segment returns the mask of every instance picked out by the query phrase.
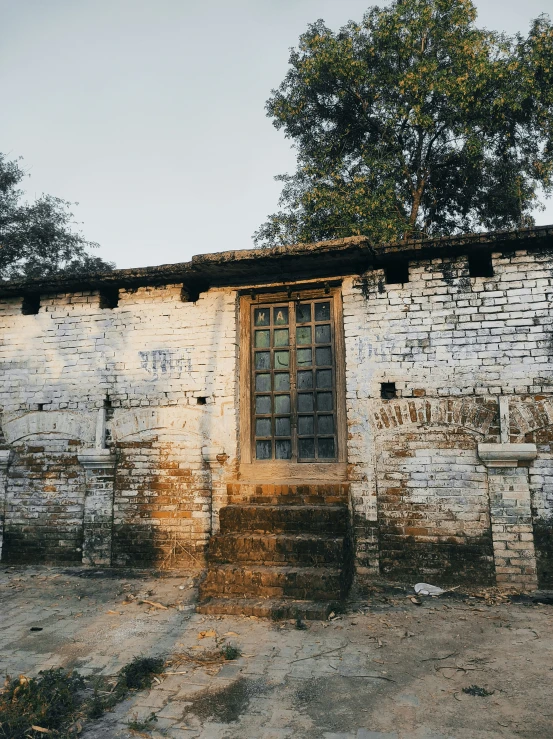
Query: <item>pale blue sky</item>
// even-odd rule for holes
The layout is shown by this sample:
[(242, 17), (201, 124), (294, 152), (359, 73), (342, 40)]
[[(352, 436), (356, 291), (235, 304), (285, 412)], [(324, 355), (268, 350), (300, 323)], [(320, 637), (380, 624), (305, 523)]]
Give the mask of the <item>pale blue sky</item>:
[[(0, 87), (3, 104), (0, 119), (0, 150), (12, 157), (21, 156), (32, 177), (25, 182), (30, 197), (45, 192), (79, 203), (75, 213), (87, 237), (102, 244), (98, 254), (124, 268), (188, 260), (195, 253), (251, 247), (251, 234), (276, 207), (281, 186), (272, 179), (275, 174), (294, 170), (295, 157), (288, 143), (265, 116), (264, 105), (271, 89), (279, 84), (286, 72), (289, 49), (310, 22), (322, 17), (333, 29), (361, 16), (371, 3), (364, 0), (39, 0), (0, 0)], [(512, 33), (527, 30), (531, 19), (548, 10), (548, 0), (477, 0), (480, 25)], [(553, 223), (553, 203), (549, 202), (546, 211), (537, 215), (537, 223)]]

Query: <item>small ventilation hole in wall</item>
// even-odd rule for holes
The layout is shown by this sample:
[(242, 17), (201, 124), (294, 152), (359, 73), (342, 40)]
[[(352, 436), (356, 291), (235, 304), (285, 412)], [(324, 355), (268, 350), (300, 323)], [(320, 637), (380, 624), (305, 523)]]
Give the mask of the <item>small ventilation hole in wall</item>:
[(480, 251), (469, 254), (468, 257), (469, 271), (470, 277), (493, 277), (494, 273), (491, 253), (484, 251)]
[(394, 382), (385, 382), (381, 384), (381, 398), (386, 400), (397, 398), (397, 393), (396, 386)]
[(39, 313), (40, 307), (40, 294), (34, 293), (29, 293), (24, 295), (21, 308), (22, 315), (35, 315)]
[(38, 403), (37, 406), (37, 411), (43, 411), (44, 409), (44, 403)]
[(401, 284), (409, 282), (409, 267), (408, 262), (400, 261), (391, 263), (384, 266), (386, 284)]
[(112, 309), (117, 308), (119, 300), (119, 289), (116, 287), (104, 287), (100, 289), (99, 294), (100, 300), (99, 305), (100, 309)]
[(197, 397), (196, 399), (196, 403), (199, 405), (206, 405), (207, 399), (206, 397)]

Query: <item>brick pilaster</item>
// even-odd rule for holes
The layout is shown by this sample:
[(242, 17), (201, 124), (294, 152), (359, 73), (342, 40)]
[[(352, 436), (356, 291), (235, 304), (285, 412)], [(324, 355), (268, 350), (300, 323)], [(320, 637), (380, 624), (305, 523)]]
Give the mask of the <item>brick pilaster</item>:
[(204, 460), (208, 466), (211, 474), (211, 533), (214, 534), (219, 531), (219, 510), (226, 505), (228, 501), (227, 484), (224, 467), (227, 457), (226, 453), (217, 447), (203, 447), (202, 454)]
[(114, 481), (115, 459), (107, 449), (86, 450), (77, 456), (85, 471), (86, 489), (85, 493), (83, 523), (83, 555), (82, 560), (84, 564), (109, 566), (111, 562), (113, 515)]
[(7, 450), (0, 450), (0, 562), (2, 557), (4, 530), (6, 513), (7, 502), (6, 498), (7, 492), (7, 470), (9, 463), (11, 451)]

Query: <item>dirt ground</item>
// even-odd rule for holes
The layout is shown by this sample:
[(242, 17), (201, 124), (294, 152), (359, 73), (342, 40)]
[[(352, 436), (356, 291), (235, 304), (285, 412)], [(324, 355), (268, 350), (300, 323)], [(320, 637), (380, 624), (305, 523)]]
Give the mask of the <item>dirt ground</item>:
[[(125, 738), (135, 736), (216, 739), (493, 739), (508, 737), (546, 739), (553, 736), (553, 704), (550, 697), (553, 674), (553, 603), (550, 593), (513, 602), (491, 590), (470, 595), (457, 591), (415, 604), (411, 588), (380, 585), (371, 593), (351, 601), (347, 612), (324, 622), (280, 623), (245, 617), (211, 617), (195, 614), (196, 580), (188, 574), (33, 567), (0, 569), (0, 670), (3, 674), (31, 676), (50, 667), (73, 668), (86, 675), (113, 675), (135, 656), (164, 656), (168, 659), (166, 670), (152, 689), (136, 693), (98, 721), (86, 724), (83, 739)], [(229, 643), (242, 654), (233, 661), (222, 659), (220, 649)]]

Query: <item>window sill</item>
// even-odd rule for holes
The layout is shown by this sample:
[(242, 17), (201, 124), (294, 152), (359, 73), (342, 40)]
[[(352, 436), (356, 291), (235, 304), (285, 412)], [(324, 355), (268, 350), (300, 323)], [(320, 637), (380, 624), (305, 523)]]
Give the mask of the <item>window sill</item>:
[(241, 482), (261, 482), (265, 481), (277, 484), (300, 484), (342, 482), (347, 481), (347, 466), (346, 462), (320, 463), (294, 463), (274, 461), (240, 464), (239, 475)]

